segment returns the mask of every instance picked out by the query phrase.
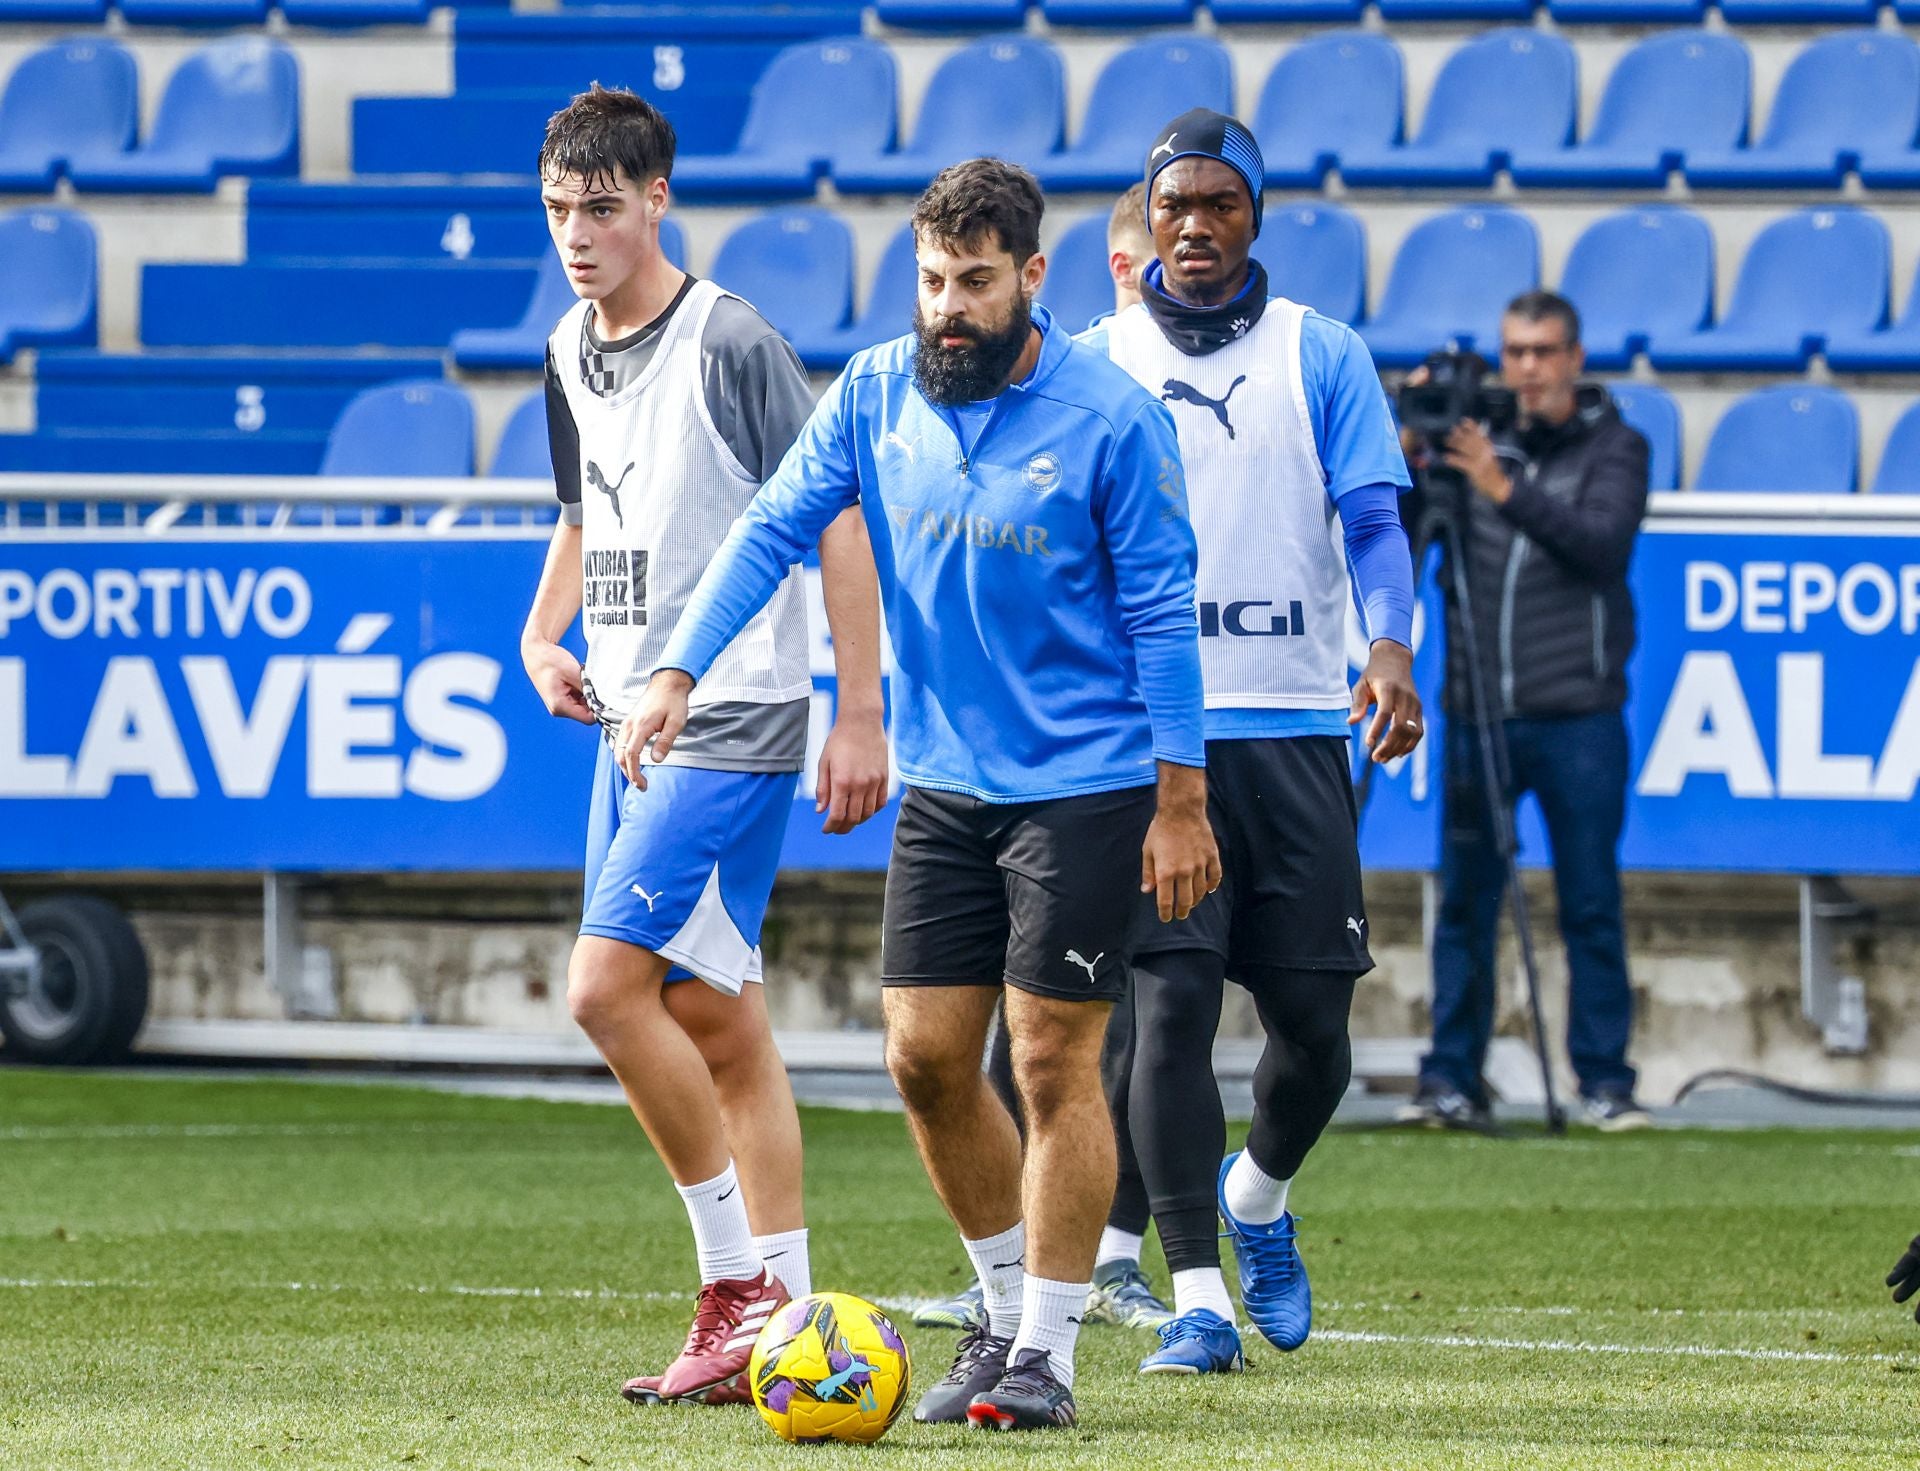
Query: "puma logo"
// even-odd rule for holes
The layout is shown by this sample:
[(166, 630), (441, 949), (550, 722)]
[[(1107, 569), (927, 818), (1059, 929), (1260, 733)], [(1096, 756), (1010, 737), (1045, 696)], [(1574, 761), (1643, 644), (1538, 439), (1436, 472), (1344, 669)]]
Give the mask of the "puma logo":
[(1227, 404), (1233, 393), (1247, 379), (1244, 374), (1236, 378), (1222, 397), (1216, 400), (1202, 393), (1191, 385), (1180, 380), (1170, 378), (1163, 384), (1162, 402), (1183, 402), (1206, 408), (1214, 414), (1231, 439), (1238, 438), (1228, 415)]
[(664, 890), (649, 894), (640, 884), (635, 883), (630, 886), (630, 891), (637, 896), (642, 898), (646, 903), (650, 914), (654, 911), (654, 905), (658, 898), (663, 896)]
[(884, 442), (898, 448), (912, 464), (917, 464), (917, 437), (912, 441), (907, 440), (896, 431), (889, 431), (885, 436)]
[(1363, 933), (1365, 921), (1349, 916), (1346, 921), (1346, 927), (1352, 931), (1359, 938), (1364, 938)]
[(1090, 986), (1096, 984), (1095, 968), (1100, 960), (1104, 958), (1104, 952), (1100, 952), (1090, 961), (1082, 957), (1078, 950), (1069, 950), (1064, 958), (1069, 962), (1081, 967), (1087, 971)]
[(1174, 151), (1174, 146), (1178, 136), (1177, 132), (1172, 134), (1160, 145), (1151, 152), (1149, 158), (1149, 164), (1155, 158), (1164, 153), (1171, 157)]
[(1020, 1255), (1010, 1262), (996, 1262), (991, 1264), (991, 1270), (1005, 1270), (1024, 1266), (1024, 1255)]
[(634, 465), (631, 461), (621, 473), (620, 479), (609, 485), (597, 464), (589, 460), (587, 467), (587, 478), (594, 488), (607, 496), (611, 502), (617, 525), (624, 529), (624, 522), (619, 497), (619, 491)]

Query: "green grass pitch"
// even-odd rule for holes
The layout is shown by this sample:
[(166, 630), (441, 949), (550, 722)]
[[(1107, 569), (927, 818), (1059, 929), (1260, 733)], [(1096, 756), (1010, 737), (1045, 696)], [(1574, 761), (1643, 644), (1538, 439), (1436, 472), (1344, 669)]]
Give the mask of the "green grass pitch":
[[(628, 1407), (614, 1391), (625, 1376), (665, 1364), (685, 1331), (692, 1258), (680, 1206), (630, 1118), (614, 1108), (459, 1097), (401, 1088), (70, 1075), (0, 1070), (0, 1466), (8, 1470), (223, 1468), (899, 1467), (1675, 1468), (1912, 1467), (1920, 1463), (1920, 1329), (1878, 1283), (1920, 1221), (1920, 1135), (1675, 1133), (1562, 1141), (1334, 1132), (1296, 1189), (1318, 1307), (1315, 1339), (1293, 1356), (1250, 1345), (1251, 1372), (1200, 1380), (1141, 1379), (1132, 1369), (1152, 1337), (1099, 1327), (1083, 1334), (1077, 1430), (1016, 1437), (901, 1423), (875, 1448), (782, 1446), (751, 1411)], [(898, 1304), (959, 1286), (962, 1257), (895, 1115), (813, 1111), (805, 1115), (817, 1283)], [(908, 1329), (922, 1382), (944, 1371), (952, 1336)]]

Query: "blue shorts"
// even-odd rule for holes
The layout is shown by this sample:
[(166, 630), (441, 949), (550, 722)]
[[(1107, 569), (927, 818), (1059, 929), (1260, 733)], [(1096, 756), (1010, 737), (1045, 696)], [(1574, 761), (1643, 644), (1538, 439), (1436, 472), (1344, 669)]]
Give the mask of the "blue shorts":
[(733, 772), (672, 765), (648, 768), (646, 791), (629, 783), (603, 739), (599, 744), (589, 820), (585, 869), (586, 905), (579, 933), (631, 943), (672, 961), (668, 981), (698, 978), (726, 994), (738, 995), (746, 982), (761, 980), (760, 934), (790, 815), (798, 774)]

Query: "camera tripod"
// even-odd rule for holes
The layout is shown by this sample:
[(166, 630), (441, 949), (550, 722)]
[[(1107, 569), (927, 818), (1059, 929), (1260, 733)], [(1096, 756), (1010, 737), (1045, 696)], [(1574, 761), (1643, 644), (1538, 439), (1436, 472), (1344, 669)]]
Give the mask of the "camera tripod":
[[(1445, 622), (1464, 631), (1464, 657), (1471, 721), (1475, 730), (1480, 779), (1491, 835), (1505, 868), (1531, 1018), (1534, 1048), (1543, 1086), (1546, 1126), (1550, 1135), (1565, 1133), (1566, 1117), (1557, 1095), (1551, 1070), (1530, 909), (1521, 878), (1515, 812), (1510, 801), (1511, 769), (1503, 722), (1494, 712), (1476, 629), (1465, 552), (1469, 489), (1456, 473), (1448, 469), (1418, 471), (1423, 510), (1411, 540), (1416, 582), (1431, 547), (1441, 548), (1441, 593), (1452, 616)], [(1371, 793), (1375, 763), (1366, 762), (1356, 796), (1362, 812)]]

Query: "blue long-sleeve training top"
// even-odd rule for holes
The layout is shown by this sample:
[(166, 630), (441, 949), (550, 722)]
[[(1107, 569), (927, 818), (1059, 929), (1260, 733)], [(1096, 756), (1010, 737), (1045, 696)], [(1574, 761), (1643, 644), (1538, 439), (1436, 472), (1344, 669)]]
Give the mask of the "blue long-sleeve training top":
[(914, 338), (907, 336), (857, 354), (816, 408), (796, 443), (738, 521), (688, 604), (659, 664), (700, 676), (841, 510), (858, 500), (871, 535), (895, 661), (891, 690), (897, 762), (906, 783), (1002, 802), (1030, 801), (1139, 786), (1156, 780), (1156, 760), (1205, 765), (1194, 575), (1196, 552), (1175, 430), (1169, 412), (1103, 356), (1077, 344), (1036, 305), (1043, 344), (1033, 373), (992, 400), (959, 413), (934, 406), (913, 383)]

